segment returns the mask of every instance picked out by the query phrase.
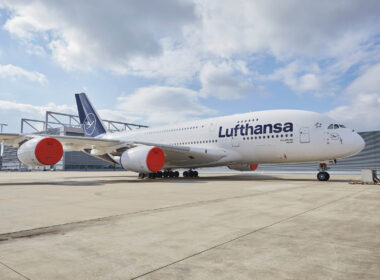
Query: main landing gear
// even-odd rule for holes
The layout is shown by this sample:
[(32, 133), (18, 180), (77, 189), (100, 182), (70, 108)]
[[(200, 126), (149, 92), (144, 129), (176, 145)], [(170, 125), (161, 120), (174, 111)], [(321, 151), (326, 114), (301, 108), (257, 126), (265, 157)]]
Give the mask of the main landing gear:
[(191, 170), (185, 171), (183, 173), (183, 177), (188, 178), (194, 178), (198, 177), (198, 172), (196, 171), (194, 171), (190, 169)]
[(153, 173), (147, 173), (149, 174), (143, 173), (139, 173), (139, 174), (138, 178), (141, 179), (148, 178), (152, 179), (159, 178), (178, 178), (180, 174), (179, 173), (178, 171), (165, 170), (164, 172), (160, 171)]
[[(178, 178), (180, 174), (178, 171), (166, 170), (164, 171), (160, 171), (153, 173), (139, 173), (138, 178), (141, 179), (147, 178), (151, 179), (162, 178)], [(198, 172), (190, 169), (191, 170), (185, 171), (183, 173), (183, 177), (188, 178), (194, 178), (198, 177)]]
[(320, 171), (317, 175), (318, 180), (321, 181), (328, 181), (330, 177), (329, 173), (325, 171), (329, 169), (330, 168), (328, 168), (326, 163), (320, 163), (319, 167), (319, 171)]
[[(165, 178), (178, 178), (180, 174), (178, 171), (164, 170), (166, 171), (162, 172), (162, 177)], [(159, 170), (158, 174), (160, 172)]]

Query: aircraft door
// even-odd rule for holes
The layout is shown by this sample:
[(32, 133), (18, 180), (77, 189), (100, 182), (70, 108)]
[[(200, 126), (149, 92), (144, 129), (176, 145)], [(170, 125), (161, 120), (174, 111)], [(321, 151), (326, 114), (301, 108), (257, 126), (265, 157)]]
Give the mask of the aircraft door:
[(309, 127), (301, 127), (300, 130), (299, 135), (300, 133), (300, 143), (310, 143), (310, 138)]

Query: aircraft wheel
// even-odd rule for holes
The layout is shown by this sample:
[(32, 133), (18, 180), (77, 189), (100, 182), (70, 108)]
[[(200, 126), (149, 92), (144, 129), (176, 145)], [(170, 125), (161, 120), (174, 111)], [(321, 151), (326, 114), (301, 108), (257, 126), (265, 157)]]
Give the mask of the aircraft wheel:
[(318, 180), (321, 181), (328, 181), (330, 177), (329, 173), (327, 172), (319, 172), (317, 175)]
[(173, 171), (169, 171), (169, 178), (173, 178), (174, 176), (174, 172)]
[(198, 172), (197, 171), (193, 171), (193, 177), (196, 177), (194, 178), (198, 177)]
[(163, 177), (166, 178), (170, 177), (169, 176), (169, 172), (168, 171), (164, 171), (163, 173)]
[(188, 171), (184, 171), (183, 173), (183, 177), (187, 178), (188, 176), (189, 178), (189, 172)]
[(177, 171), (174, 172), (174, 177), (177, 178), (179, 177), (179, 172)]
[(158, 171), (156, 174), (157, 178), (162, 178), (163, 176), (163, 172), (162, 171)]

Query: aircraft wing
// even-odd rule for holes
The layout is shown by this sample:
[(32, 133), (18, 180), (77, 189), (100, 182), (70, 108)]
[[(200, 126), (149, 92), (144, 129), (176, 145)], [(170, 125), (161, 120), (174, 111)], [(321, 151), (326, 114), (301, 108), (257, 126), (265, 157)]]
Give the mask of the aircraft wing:
[(26, 134), (14, 134), (2, 133), (0, 136), (0, 140), (5, 145), (13, 146), (17, 148), (26, 141), (36, 137), (53, 137), (61, 142), (65, 151), (83, 151), (91, 155), (116, 164), (116, 161), (111, 159), (109, 155), (118, 156), (126, 150), (140, 145), (153, 146), (159, 147), (164, 151), (166, 160), (165, 163), (165, 167), (198, 166), (206, 165), (209, 163), (217, 161), (227, 156), (227, 151), (219, 148), (207, 148), (183, 146), (176, 146), (164, 144), (140, 141), (124, 141), (112, 139), (106, 139), (89, 137), (73, 136), (48, 135)]
[(19, 147), (19, 145), (23, 143), (27, 140), (31, 139), (31, 137), (27, 137), (27, 135), (12, 133), (1, 133), (0, 136), (0, 141), (2, 145), (13, 146), (17, 148)]
[(66, 147), (68, 148), (63, 150), (69, 151), (71, 147), (76, 147), (75, 150), (87, 149), (91, 149), (95, 147), (102, 148), (106, 148), (117, 145), (123, 143), (117, 140), (107, 140), (89, 137), (71, 136), (49, 135), (27, 134), (0, 133), (0, 141), (3, 141), (3, 144), (6, 145), (17, 147), (21, 144), (28, 140), (38, 137), (52, 137), (58, 140), (63, 144), (64, 148)]
[(0, 140), (12, 140), (21, 136), (22, 136), (22, 134), (10, 133), (1, 133), (0, 136)]
[(148, 142), (136, 141), (132, 143), (134, 144), (151, 146), (155, 146), (161, 148), (165, 154), (165, 167), (177, 168), (184, 167), (199, 167), (206, 166), (211, 163), (215, 162), (227, 156), (227, 151), (223, 149), (219, 148), (201, 147), (177, 146)]

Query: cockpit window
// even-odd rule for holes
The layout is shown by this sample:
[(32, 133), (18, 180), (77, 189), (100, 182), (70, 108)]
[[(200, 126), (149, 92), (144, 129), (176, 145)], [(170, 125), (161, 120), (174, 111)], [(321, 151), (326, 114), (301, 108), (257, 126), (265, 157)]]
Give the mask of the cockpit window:
[(347, 127), (341, 124), (330, 124), (328, 127), (328, 129), (334, 129), (345, 128)]

